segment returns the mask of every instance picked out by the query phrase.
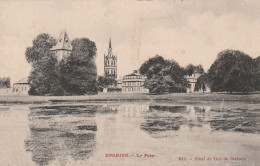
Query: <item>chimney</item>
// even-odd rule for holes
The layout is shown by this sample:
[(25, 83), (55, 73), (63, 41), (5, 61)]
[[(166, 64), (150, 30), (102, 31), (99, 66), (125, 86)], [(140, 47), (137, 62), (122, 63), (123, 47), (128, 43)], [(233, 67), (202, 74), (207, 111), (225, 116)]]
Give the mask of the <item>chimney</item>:
[(138, 70), (134, 70), (134, 73), (137, 74), (138, 74)]

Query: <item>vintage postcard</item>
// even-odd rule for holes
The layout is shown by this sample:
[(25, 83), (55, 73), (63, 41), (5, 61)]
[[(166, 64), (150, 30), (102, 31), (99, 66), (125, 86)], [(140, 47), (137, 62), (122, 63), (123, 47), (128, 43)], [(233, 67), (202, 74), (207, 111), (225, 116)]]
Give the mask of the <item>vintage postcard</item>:
[(256, 0), (52, 0), (0, 0), (0, 166), (210, 166), (260, 166), (260, 16), (260, 1)]

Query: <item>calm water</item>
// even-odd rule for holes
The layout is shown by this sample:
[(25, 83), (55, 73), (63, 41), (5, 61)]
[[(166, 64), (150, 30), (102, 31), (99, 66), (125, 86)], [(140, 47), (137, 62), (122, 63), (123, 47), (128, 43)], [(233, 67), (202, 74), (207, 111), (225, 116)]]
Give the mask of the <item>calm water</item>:
[[(233, 165), (250, 166), (259, 166), (260, 146), (260, 110), (255, 106), (225, 108), (211, 105), (171, 104), (169, 103), (161, 104), (141, 103), (138, 102), (134, 103), (124, 103), (120, 104), (110, 103), (106, 104), (98, 103), (77, 104), (69, 103), (61, 103), (49, 105), (0, 105), (0, 166), (7, 166), (11, 165), (18, 166), (42, 165), (81, 166), (91, 165), (95, 166), (104, 165), (118, 166), (153, 165), (159, 166), (178, 165), (219, 165), (229, 166)], [(123, 157), (114, 157), (116, 154), (124, 154)]]

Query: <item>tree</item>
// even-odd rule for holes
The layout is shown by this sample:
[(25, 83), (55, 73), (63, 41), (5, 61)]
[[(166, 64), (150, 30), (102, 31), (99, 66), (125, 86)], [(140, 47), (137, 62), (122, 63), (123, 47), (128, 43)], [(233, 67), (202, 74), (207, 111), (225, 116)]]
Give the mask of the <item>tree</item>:
[(260, 91), (260, 56), (254, 59), (254, 65), (256, 77), (256, 81), (255, 90)]
[(63, 88), (67, 91), (65, 92), (72, 95), (95, 94), (97, 93), (97, 84), (96, 80), (97, 76), (96, 63), (95, 65), (96, 49), (97, 51), (96, 46), (94, 42), (86, 38), (82, 38), (78, 39), (73, 39), (72, 44), (73, 48), (70, 56), (69, 56), (60, 63), (60, 67), (61, 81)]
[(186, 75), (189, 75), (190, 76), (196, 72), (202, 74), (204, 73), (204, 69), (203, 69), (202, 65), (198, 65), (196, 66), (192, 64), (188, 64), (190, 65), (187, 65), (185, 69), (186, 73)]
[(33, 63), (33, 70), (32, 70), (28, 80), (30, 84), (31, 88), (30, 87), (29, 94), (32, 95), (62, 95), (64, 94), (62, 88), (60, 84), (59, 75), (58, 64), (56, 56), (52, 54), (48, 54), (43, 57), (36, 62)]
[(67, 57), (58, 62), (56, 55), (49, 50), (57, 43), (54, 38), (47, 34), (39, 34), (33, 41), (33, 46), (26, 49), (26, 58), (28, 62), (32, 65), (32, 69), (31, 73), (29, 77), (29, 82), (32, 88), (29, 90), (29, 94), (34, 95), (62, 95), (66, 94), (70, 95), (97, 94), (97, 86), (96, 77), (97, 75), (95, 62), (96, 52), (96, 47), (95, 43), (86, 38), (76, 39), (72, 41), (73, 48), (70, 56)]
[(207, 74), (205, 73), (199, 76), (195, 85), (195, 91), (199, 91), (201, 88), (204, 94), (205, 90), (206, 92), (206, 87), (208, 83)]
[(59, 77), (58, 64), (56, 56), (51, 52), (50, 53), (50, 48), (54, 46), (56, 44), (56, 40), (54, 38), (47, 34), (39, 34), (33, 41), (33, 46), (26, 49), (26, 53), (25, 53), (27, 61), (32, 64), (32, 70), (28, 80), (30, 84), (31, 87), (29, 91), (29, 94), (34, 95), (62, 95), (60, 91), (61, 87), (59, 83)]
[(103, 88), (107, 88), (108, 86), (112, 86), (117, 84), (117, 82), (114, 77), (99, 76), (97, 82), (100, 92)]
[(4, 78), (0, 78), (0, 88), (10, 88), (10, 77), (2, 77)]
[(217, 58), (210, 68), (208, 72), (208, 78), (210, 85), (212, 91), (226, 91), (231, 93), (234, 92), (240, 92), (247, 93), (253, 90), (254, 90), (255, 84), (255, 74), (254, 70), (253, 59), (248, 55), (240, 51), (236, 50), (225, 50), (219, 53)]
[(144, 87), (149, 89), (150, 92), (158, 94), (163, 93), (181, 92), (185, 91), (185, 90), (187, 86), (187, 82), (185, 78), (184, 79), (185, 74), (185, 70), (179, 66), (177, 62), (173, 60), (166, 60), (162, 57), (158, 55), (154, 56), (156, 57), (151, 58), (144, 63), (140, 68), (140, 73), (147, 76), (147, 80), (145, 82)]
[(26, 53), (25, 51), (26, 58), (28, 63), (31, 63), (39, 61), (42, 58), (50, 54), (50, 50), (55, 44), (56, 46), (56, 40), (48, 34), (43, 33), (43, 34), (38, 35), (33, 41), (33, 46), (31, 47), (26, 48)]

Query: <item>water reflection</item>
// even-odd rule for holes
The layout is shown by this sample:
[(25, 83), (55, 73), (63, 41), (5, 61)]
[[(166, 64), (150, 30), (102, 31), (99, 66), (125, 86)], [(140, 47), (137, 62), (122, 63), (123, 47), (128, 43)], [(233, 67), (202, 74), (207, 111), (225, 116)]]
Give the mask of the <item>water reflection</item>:
[[(253, 133), (258, 133), (260, 130), (260, 119), (259, 112), (254, 110), (238, 109), (227, 110), (219, 109), (213, 109), (209, 106), (193, 106), (189, 105), (185, 106), (166, 106), (156, 105), (154, 106), (149, 106), (149, 111), (143, 115), (145, 121), (141, 124), (141, 128), (154, 136), (153, 134), (161, 134), (157, 132), (164, 132), (173, 130), (175, 131), (179, 130), (188, 126), (191, 129), (197, 127), (210, 126), (209, 130), (228, 130), (244, 132)], [(158, 137), (158, 135), (155, 136)]]
[[(1, 134), (0, 141), (0, 162), (4, 165), (93, 165), (173, 165), (183, 165), (183, 162), (178, 163), (177, 159), (181, 154), (185, 156), (211, 156), (224, 157), (235, 156), (247, 158), (247, 162), (258, 161), (257, 157), (260, 152), (259, 134), (250, 134), (253, 133), (258, 133), (260, 121), (259, 109), (252, 107), (249, 109), (242, 108), (222, 109), (206, 105), (201, 106), (197, 105), (177, 105), (169, 103), (165, 104), (143, 103), (132, 103), (104, 103), (92, 104), (72, 103), (68, 104), (56, 103), (54, 105), (38, 107), (17, 106), (0, 107), (0, 130)], [(139, 158), (107, 158), (103, 157), (108, 153), (125, 153), (133, 155), (138, 154), (154, 154), (157, 156), (151, 159)], [(205, 162), (198, 165), (210, 165), (215, 164)], [(18, 160), (13, 160), (13, 156), (17, 156)], [(194, 163), (187, 163), (187, 165), (194, 165)], [(222, 162), (218, 165), (226, 164)]]
[(29, 121), (30, 135), (25, 141), (25, 146), (26, 150), (32, 153), (32, 160), (38, 165), (48, 165), (52, 160), (57, 159), (60, 161), (59, 165), (66, 165), (66, 161), (68, 160), (68, 156), (75, 160), (84, 160), (89, 158), (95, 146), (95, 133), (97, 130), (97, 126), (93, 117), (95, 116), (98, 106), (91, 106), (57, 106), (45, 107), (31, 108), (29, 115)]

